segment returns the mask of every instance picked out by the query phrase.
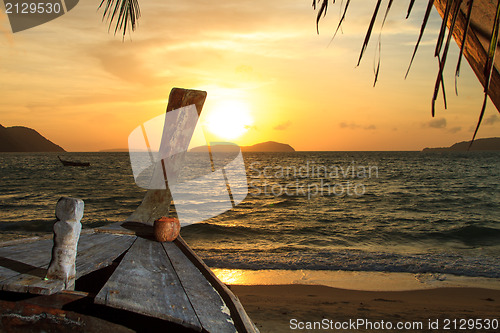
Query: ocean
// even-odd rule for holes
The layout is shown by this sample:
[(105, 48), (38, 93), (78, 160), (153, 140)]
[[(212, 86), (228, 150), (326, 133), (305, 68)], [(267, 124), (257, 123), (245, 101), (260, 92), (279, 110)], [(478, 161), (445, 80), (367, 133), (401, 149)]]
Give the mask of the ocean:
[[(218, 268), (262, 270), (304, 270), (419, 273), (447, 274), (472, 277), (500, 278), (500, 152), (444, 152), (434, 153), (412, 152), (295, 152), (291, 153), (243, 153), (247, 173), (248, 193), (246, 199), (230, 211), (202, 222), (183, 227), (181, 234), (186, 241), (211, 267)], [(82, 198), (85, 203), (83, 228), (92, 228), (124, 220), (140, 203), (146, 191), (135, 184), (127, 153), (63, 153), (64, 158), (91, 162), (91, 167), (63, 167), (54, 153), (1, 153), (0, 161), (0, 240), (51, 233), (56, 202), (61, 195)]]

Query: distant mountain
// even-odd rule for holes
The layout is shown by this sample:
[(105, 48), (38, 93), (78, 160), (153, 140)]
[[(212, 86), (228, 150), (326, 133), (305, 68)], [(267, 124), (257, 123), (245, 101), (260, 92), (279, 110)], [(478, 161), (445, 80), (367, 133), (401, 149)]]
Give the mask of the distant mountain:
[[(496, 137), (497, 138), (491, 138), (475, 139), (471, 147), (470, 151), (500, 151), (500, 138)], [(471, 141), (463, 141), (465, 142), (456, 143), (450, 147), (430, 148), (424, 148), (423, 151), (426, 152), (452, 151), (467, 151)]]
[(269, 142), (260, 143), (250, 146), (245, 146), (241, 147), (242, 151), (247, 152), (295, 152), (295, 149), (289, 145), (272, 141), (267, 141)]
[[(287, 144), (280, 143), (272, 141), (267, 141), (269, 142), (260, 143), (250, 146), (240, 146), (241, 152), (294, 152), (295, 150), (294, 148)], [(190, 152), (207, 152), (207, 146), (201, 146), (190, 149)], [(219, 152), (224, 151), (222, 143), (221, 145), (217, 145)], [(231, 146), (228, 145), (228, 151), (231, 151)]]
[(41, 135), (35, 130), (30, 128), (20, 126), (6, 127), (0, 125), (0, 152), (65, 152), (63, 148), (47, 139)]
[(129, 149), (127, 148), (114, 148), (116, 149), (111, 149), (99, 150), (99, 152), (129, 152)]

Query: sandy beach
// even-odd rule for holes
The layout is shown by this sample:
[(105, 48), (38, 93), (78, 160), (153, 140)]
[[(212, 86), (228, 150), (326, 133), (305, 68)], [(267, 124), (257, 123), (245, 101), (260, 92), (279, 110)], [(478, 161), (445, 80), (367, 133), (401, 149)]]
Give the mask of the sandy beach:
[[(343, 324), (347, 331), (381, 331), (388, 330), (388, 325), (392, 325), (392, 331), (422, 331), (433, 332), (444, 331), (448, 332), (453, 331), (469, 332), (480, 323), (485, 325), (488, 319), (494, 324), (500, 320), (500, 290), (480, 288), (445, 288), (404, 291), (362, 291), (342, 289), (316, 285), (231, 285), (232, 291), (238, 296), (249, 315), (261, 332), (282, 332), (301, 331), (305, 332), (324, 331), (335, 331), (335, 325)], [(420, 325), (406, 330), (395, 328), (398, 323), (409, 325)], [(315, 325), (311, 322), (321, 322), (323, 329), (307, 329), (308, 325)], [(365, 320), (359, 327), (347, 326), (350, 322), (359, 320)], [(498, 329), (481, 330), (487, 332), (498, 331)], [(475, 323), (466, 320), (474, 319)]]

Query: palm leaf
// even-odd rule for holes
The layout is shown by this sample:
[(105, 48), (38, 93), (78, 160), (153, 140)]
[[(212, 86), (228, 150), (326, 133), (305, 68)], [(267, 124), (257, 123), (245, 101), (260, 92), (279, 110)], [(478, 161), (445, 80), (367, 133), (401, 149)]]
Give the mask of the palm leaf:
[(500, 0), (497, 5), (496, 13), (491, 36), (490, 44), (488, 52), (488, 57), (485, 69), (486, 80), (484, 88), (484, 96), (483, 103), (478, 122), (475, 130), (469, 148), (469, 150), (472, 145), (476, 136), (481, 123), (485, 112), (491, 79), (492, 73), (494, 68), (494, 64), (496, 51), (498, 40), (498, 36), (500, 24)]
[[(446, 93), (445, 89), (444, 78), (441, 71), (439, 78), (443, 94), (444, 108), (447, 109), (447, 102)], [(432, 118), (433, 117), (435, 116), (435, 102), (437, 99), (437, 95), (439, 91), (439, 85), (437, 91), (435, 86), (432, 102), (431, 111)], [(439, 68), (441, 65), (441, 58), (438, 54), (438, 60)]]
[(466, 39), (468, 35), (469, 28), (471, 20), (472, 7), (473, 7), (474, 0), (469, 0), (468, 4), (469, 4), (466, 20), (466, 27), (465, 25), (462, 41), (455, 74), (455, 89), (456, 95), (458, 95), (458, 91), (457, 82), (460, 72), (461, 61), (463, 57), (463, 53), (465, 48)]
[[(328, 5), (328, 0), (323, 0), (321, 6), (320, 10), (318, 12), (316, 22), (317, 28), (317, 32), (319, 35), (319, 22), (324, 12), (324, 16), (326, 16)], [(316, 5), (315, 2), (316, 1), (313, 1), (313, 5), (314, 9)], [(333, 3), (335, 2), (334, 0)]]
[(137, 20), (140, 16), (140, 10), (138, 0), (102, 0), (100, 4), (98, 9), (102, 8), (104, 4), (103, 20), (106, 19), (109, 23), (109, 30), (116, 18), (116, 25), (114, 31), (115, 35), (118, 30), (123, 30), (123, 38), (127, 31), (127, 27), (129, 29), (136, 30)]
[(417, 51), (428, 21), (431, 11), (433, 6), (434, 0), (429, 0), (427, 7), (422, 23), (418, 39), (415, 46), (410, 62), (409, 66), (406, 73), (405, 78), (407, 77), (411, 67), (413, 61)]
[(446, 107), (446, 101), (444, 85), (443, 80), (443, 73), (447, 57), (451, 39), (459, 12), (460, 12), (460, 7), (463, 0), (455, 0), (455, 7), (453, 13), (452, 19), (449, 30), (442, 57), (439, 58), (439, 69), (435, 85), (433, 98), (432, 101), (432, 117), (435, 113), (435, 103), (439, 90), (441, 83), (443, 87), (443, 94), (445, 101), (445, 109)]
[(333, 36), (330, 42), (331, 43), (335, 37), (341, 27), (342, 24), (345, 19), (346, 14), (348, 7), (350, 3), (350, 0), (347, 0), (344, 10), (337, 27)]
[(436, 57), (440, 54), (446, 31), (447, 24), (451, 9), (453, 1), (454, 0), (448, 0), (442, 22), (439, 35), (438, 34), (438, 39), (436, 43), (435, 53), (435, 57)]
[(389, 0), (387, 8), (384, 16), (379, 35), (378, 48), (378, 53), (377, 51), (378, 57), (377, 65), (376, 69), (374, 68), (375, 77), (373, 86), (375, 86), (378, 78), (380, 66), (381, 58), (381, 40), (382, 30), (384, 26), (389, 12), (393, 3), (393, 0)]
[(378, 0), (372, 17), (371, 20), (367, 33), (365, 37), (358, 61), (357, 66), (359, 66), (361, 60), (364, 52), (365, 51), (369, 41), (373, 28), (381, 3), (382, 0)]
[(407, 12), (406, 19), (408, 19), (408, 17), (409, 17), (412, 10), (413, 6), (415, 2), (415, 0), (411, 0), (409, 4), (408, 10)]

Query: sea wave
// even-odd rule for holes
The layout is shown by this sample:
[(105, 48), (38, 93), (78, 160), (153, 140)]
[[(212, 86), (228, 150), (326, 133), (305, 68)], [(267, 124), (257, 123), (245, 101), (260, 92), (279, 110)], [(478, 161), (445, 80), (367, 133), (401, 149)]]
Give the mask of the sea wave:
[(381, 252), (369, 252), (353, 250), (346, 250), (331, 252), (320, 252), (292, 251), (286, 248), (256, 255), (252, 252), (234, 251), (217, 252), (196, 248), (195, 250), (209, 266), (219, 268), (260, 270), (271, 269), (300, 270), (326, 270), (398, 272), (419, 273), (431, 273), (450, 274), (475, 277), (500, 278), (500, 264), (496, 258), (474, 257), (469, 257), (450, 254), (423, 254), (405, 255)]

